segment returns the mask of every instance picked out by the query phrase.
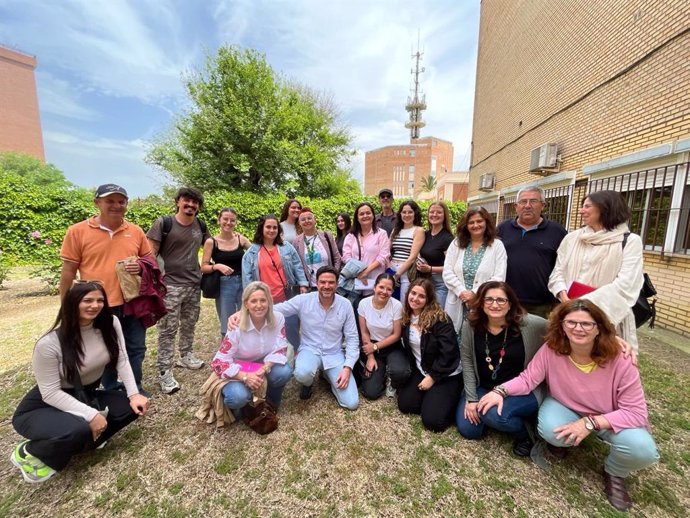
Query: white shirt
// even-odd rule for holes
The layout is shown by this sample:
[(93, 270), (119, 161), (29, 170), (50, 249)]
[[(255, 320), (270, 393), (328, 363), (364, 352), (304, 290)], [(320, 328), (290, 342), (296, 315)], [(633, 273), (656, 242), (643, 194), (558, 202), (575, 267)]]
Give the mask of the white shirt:
[(320, 267), (327, 265), (328, 254), (317, 234), (310, 236), (304, 236), (305, 261), (307, 266), (306, 276), (310, 279), (311, 286), (316, 286), (316, 273)]
[(420, 373), (422, 373), (425, 377), (427, 374), (421, 364), (421, 336), (416, 326), (419, 320), (419, 316), (412, 316), (410, 325), (409, 330), (409, 345), (415, 359), (416, 365)]
[(391, 297), (382, 309), (376, 309), (373, 305), (373, 296), (361, 300), (358, 306), (358, 315), (362, 317), (366, 320), (366, 326), (369, 332), (371, 340), (378, 342), (390, 336), (393, 332), (393, 327), (394, 321), (402, 319), (402, 303)]
[(288, 342), (286, 338), (284, 315), (274, 311), (275, 327), (270, 327), (265, 323), (261, 329), (256, 329), (250, 318), (247, 331), (241, 331), (239, 327), (228, 331), (211, 363), (211, 367), (220, 379), (232, 379), (241, 371), (240, 365), (235, 361), (266, 362), (283, 365), (287, 362)]
[(291, 224), (286, 221), (280, 222), (280, 224), (283, 231), (283, 240), (292, 244), (297, 235), (296, 228), (295, 224)]

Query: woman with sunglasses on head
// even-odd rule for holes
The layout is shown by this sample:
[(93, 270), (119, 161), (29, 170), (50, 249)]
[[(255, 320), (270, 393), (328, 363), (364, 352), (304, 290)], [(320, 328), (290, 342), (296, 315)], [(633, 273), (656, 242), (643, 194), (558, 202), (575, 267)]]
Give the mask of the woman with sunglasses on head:
[(208, 275), (214, 271), (219, 271), (221, 275), (220, 280), (220, 294), (215, 300), (217, 313), (219, 318), (221, 339), (227, 331), (227, 321), (229, 316), (237, 311), (241, 305), (242, 289), (242, 259), (245, 251), (251, 244), (246, 237), (236, 232), (237, 214), (233, 208), (225, 208), (220, 211), (218, 218), (220, 233), (212, 238), (206, 240), (203, 250), (201, 272)]
[(469, 208), (458, 224), (455, 238), (449, 246), (444, 262), (443, 279), (448, 289), (445, 310), (453, 321), (456, 330), (460, 335), (469, 304), (475, 299), (477, 290), (481, 284), (490, 280), (505, 281), (507, 265), (507, 254), (501, 241), (496, 239), (496, 228), (492, 217), (483, 207)]
[(544, 398), (540, 390), (536, 390), (522, 396), (517, 396), (506, 399), (500, 416), (493, 408), (485, 414), (480, 414), (477, 408), (480, 398), (497, 386), (515, 377), (524, 370), (542, 345), (547, 323), (543, 318), (525, 313), (511, 287), (502, 281), (490, 281), (480, 286), (463, 329), (461, 344), (461, 357), (463, 369), (464, 391), (457, 409), (456, 422), (459, 433), (466, 439), (480, 440), (486, 427), (510, 434), (514, 437), (513, 448), (515, 455), (523, 457), (529, 456), (533, 443), (525, 426), (525, 420), (537, 415), (539, 402)]
[[(293, 246), (282, 239), (282, 229), (276, 217), (271, 214), (262, 216), (259, 220), (253, 239), (253, 243), (245, 253), (242, 260), (242, 279), (244, 289), (253, 281), (261, 281), (268, 285), (274, 304), (287, 300), (286, 288), (290, 286), (299, 286), (300, 293), (305, 293), (309, 291), (307, 279), (299, 257)], [(299, 346), (299, 320), (295, 315), (286, 319), (287, 338), (296, 350)]]
[(428, 429), (435, 432), (442, 432), (452, 423), (462, 388), (460, 357), (456, 334), (451, 320), (436, 301), (433, 283), (428, 279), (415, 279), (411, 284), (404, 304), (402, 324), (402, 343), (408, 358), (409, 378), (398, 387), (398, 406), (402, 413), (420, 414), (423, 425)]
[[(365, 363), (362, 369), (361, 386), (364, 397), (370, 400), (379, 399), (386, 389), (391, 398), (400, 382), (405, 380), (409, 374), (409, 363), (400, 343), (402, 315), (402, 304), (392, 297), (395, 284), (395, 278), (390, 273), (382, 273), (376, 278), (373, 295), (361, 300), (358, 306), (358, 315), (363, 354)], [(387, 367), (391, 381), (390, 389), (386, 385), (386, 371)]]
[(219, 378), (229, 380), (222, 390), (225, 405), (238, 417), (240, 410), (252, 401), (252, 393), (266, 383), (266, 400), (275, 412), (280, 405), (284, 389), (292, 374), (292, 369), (286, 360), (289, 346), (285, 332), (285, 316), (274, 311), (269, 288), (264, 282), (252, 282), (243, 290), (242, 303), (239, 318), (239, 325), (227, 333), (211, 363), (211, 367)]
[(280, 220), (280, 224), (282, 231), (283, 240), (293, 245), (294, 240), (301, 232), (298, 221), (299, 215), (302, 209), (302, 205), (297, 199), (289, 199), (284, 204), (281, 211)]
[(395, 225), (390, 237), (391, 245), (391, 267), (395, 270), (394, 277), (400, 284), (400, 300), (404, 301), (410, 283), (408, 271), (416, 263), (419, 252), (424, 242), (425, 237), (424, 230), (421, 224), (421, 211), (417, 203), (412, 200), (406, 200), (400, 204), (396, 219)]
[(430, 203), (427, 214), (428, 228), (425, 233), (425, 238), (416, 264), (417, 272), (430, 277), (435, 286), (437, 300), (441, 307), (445, 307), (448, 290), (443, 278), (443, 272), (446, 253), (453, 239), (450, 220), (450, 213), (447, 205), (441, 201)]
[(316, 291), (316, 273), (321, 266), (332, 266), (336, 271), (340, 271), (341, 257), (338, 251), (332, 235), (328, 232), (318, 230), (316, 218), (312, 211), (309, 207), (303, 207), (298, 220), (302, 233), (295, 238), (293, 245), (298, 254), (309, 283), (310, 290)]
[(562, 458), (570, 447), (577, 446), (590, 434), (595, 434), (612, 448), (604, 463), (604, 477), (606, 493), (609, 501), (617, 510), (625, 511), (631, 507), (632, 501), (625, 487), (624, 480), (631, 472), (647, 467), (657, 462), (659, 457), (655, 443), (650, 433), (647, 407), (638, 369), (622, 352), (612, 324), (602, 310), (589, 300), (577, 299), (562, 303), (550, 315), (545, 346), (540, 348), (524, 372), (483, 396), (478, 405), (478, 411), (484, 415), (495, 405), (500, 416), (504, 406), (512, 397), (526, 395), (545, 380), (549, 394), (540, 406), (538, 416), (538, 431), (556, 457)]
[[(580, 211), (583, 227), (566, 235), (558, 248), (556, 264), (550, 276), (548, 286), (550, 291), (562, 302), (582, 296), (598, 305), (616, 327), (617, 334), (638, 350), (638, 345), (634, 315), (631, 308), (635, 305), (644, 281), (643, 274), (643, 245), (640, 237), (630, 232), (628, 222), (631, 216), (631, 211), (622, 194), (611, 190), (590, 193), (584, 201)], [(574, 281), (580, 284), (573, 286)]]
[(341, 256), (343, 252), (343, 246), (345, 238), (351, 229), (351, 220), (350, 215), (346, 212), (341, 212), (337, 217), (335, 221), (337, 229), (335, 239), (338, 250)]
[[(12, 419), (15, 431), (28, 439), (16, 446), (10, 458), (27, 482), (36, 483), (47, 480), (66, 467), (73, 455), (100, 447), (114, 434), (148, 411), (149, 400), (139, 393), (128, 359), (119, 320), (110, 313), (105, 290), (100, 283), (93, 281), (76, 281), (64, 296), (57, 318), (50, 330), (38, 340), (33, 352), (32, 365), (37, 383), (21, 401)], [(98, 390), (105, 366), (115, 367), (126, 390)]]

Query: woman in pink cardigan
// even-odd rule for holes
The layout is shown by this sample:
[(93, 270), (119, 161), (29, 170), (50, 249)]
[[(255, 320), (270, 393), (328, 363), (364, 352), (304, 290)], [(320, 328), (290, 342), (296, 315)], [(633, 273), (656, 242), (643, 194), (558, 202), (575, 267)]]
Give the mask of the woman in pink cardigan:
[(651, 435), (646, 402), (638, 370), (620, 349), (613, 326), (603, 312), (592, 302), (581, 298), (562, 303), (551, 315), (546, 337), (546, 347), (542, 347), (521, 374), (485, 395), (478, 404), (478, 410), (484, 414), (495, 405), (500, 415), (504, 398), (527, 394), (545, 380), (550, 395), (540, 405), (538, 420), (538, 433), (548, 443), (550, 451), (558, 458), (564, 457), (569, 447), (578, 445), (592, 432), (612, 447), (604, 463), (604, 480), (608, 500), (618, 510), (625, 511), (631, 507), (632, 501), (624, 485), (624, 479), (632, 472), (653, 465), (659, 458), (656, 445)]

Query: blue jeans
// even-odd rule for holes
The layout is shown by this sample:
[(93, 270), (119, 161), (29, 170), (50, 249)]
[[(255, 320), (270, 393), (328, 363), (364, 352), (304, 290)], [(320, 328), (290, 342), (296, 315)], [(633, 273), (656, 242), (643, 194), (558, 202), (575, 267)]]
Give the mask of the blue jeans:
[[(619, 477), (627, 477), (631, 472), (645, 468), (657, 462), (659, 457), (655, 442), (649, 432), (643, 428), (631, 428), (615, 433), (611, 430), (602, 430), (596, 433), (598, 438), (610, 445), (610, 452), (605, 461), (605, 471), (611, 475)], [(571, 447), (572, 443), (566, 444), (564, 438), (557, 439), (554, 429), (582, 418), (583, 416), (571, 410), (553, 398), (547, 396), (539, 409), (538, 426), (539, 435), (547, 442), (557, 447)]]
[(445, 308), (445, 304), (448, 293), (448, 289), (444, 282), (442, 277), (442, 273), (432, 273), (431, 279), (433, 283), (435, 288), (436, 298), (441, 308)]
[[(142, 390), (142, 367), (146, 349), (146, 329), (140, 319), (130, 315), (126, 316), (123, 313), (123, 305), (111, 308), (112, 313), (118, 318), (121, 324), (127, 353), (136, 383), (138, 388)], [(118, 389), (122, 386), (118, 381), (118, 375), (116, 370), (112, 368), (106, 368), (103, 374), (101, 381), (102, 385), (105, 390), (113, 390)]]
[[(286, 384), (292, 376), (292, 369), (288, 364), (282, 365), (278, 365), (274, 364), (269, 372), (266, 376), (268, 383), (266, 399), (274, 404), (278, 407), (282, 400), (282, 395)], [(224, 386), (222, 390), (225, 405), (232, 410), (239, 410), (248, 404), (252, 398), (252, 392), (242, 381), (232, 380)]]
[(227, 322), (229, 317), (240, 309), (242, 302), (242, 295), (243, 289), (241, 275), (237, 275), (225, 276), (221, 275), (220, 280), (220, 292), (218, 297), (215, 301), (217, 313), (219, 318), (221, 339), (224, 337), (227, 331)]
[(349, 382), (346, 388), (340, 389), (336, 387), (336, 380), (344, 365), (344, 357), (340, 364), (329, 369), (323, 369), (323, 365), (321, 357), (308, 350), (302, 349), (296, 356), (294, 377), (299, 383), (306, 386), (312, 385), (318, 371), (322, 369), (340, 406), (350, 410), (357, 410), (359, 396), (356, 382), (352, 373), (350, 376)]
[(297, 315), (285, 316), (286, 339), (291, 343), (294, 349), (295, 353), (298, 351), (301, 342), (300, 329), (300, 321)]
[[(481, 439), (485, 426), (506, 433), (514, 435), (519, 439), (526, 438), (528, 434), (524, 422), (524, 418), (536, 416), (539, 408), (538, 402), (533, 393), (522, 396), (510, 396), (504, 399), (502, 414), (498, 415), (496, 407), (492, 407), (485, 415), (479, 414), (480, 423), (475, 425), (465, 418), (464, 414), (467, 395), (463, 392), (456, 414), (456, 423), (458, 431), (464, 438), (474, 440)], [(476, 391), (479, 398), (489, 392), (486, 388), (478, 387)]]

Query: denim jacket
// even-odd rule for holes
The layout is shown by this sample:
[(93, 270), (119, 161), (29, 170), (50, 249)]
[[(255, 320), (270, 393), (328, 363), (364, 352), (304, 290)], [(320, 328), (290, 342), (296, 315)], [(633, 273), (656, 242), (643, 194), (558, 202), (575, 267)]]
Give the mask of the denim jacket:
[[(286, 241), (283, 245), (279, 245), (278, 248), (284, 272), (287, 278), (286, 280), (289, 285), (296, 285), (308, 287), (309, 285), (304, 272), (301, 261), (294, 247)], [(260, 280), (259, 269), (259, 251), (263, 245), (253, 244), (245, 253), (242, 260), (242, 277), (243, 289), (251, 282)]]

